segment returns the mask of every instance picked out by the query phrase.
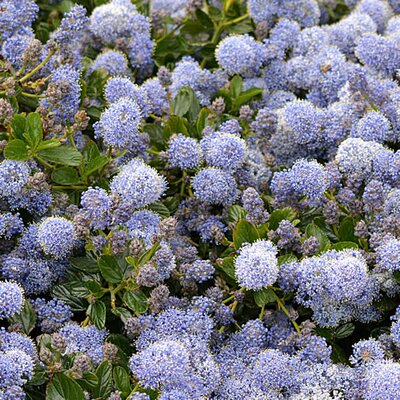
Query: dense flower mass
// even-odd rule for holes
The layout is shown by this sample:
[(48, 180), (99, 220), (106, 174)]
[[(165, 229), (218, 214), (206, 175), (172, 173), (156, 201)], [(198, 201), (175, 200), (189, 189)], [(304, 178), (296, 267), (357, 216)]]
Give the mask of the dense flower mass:
[(56, 399), (163, 400), (398, 400), (400, 389), (400, 4), (399, 0), (81, 0), (0, 0), (0, 400)]

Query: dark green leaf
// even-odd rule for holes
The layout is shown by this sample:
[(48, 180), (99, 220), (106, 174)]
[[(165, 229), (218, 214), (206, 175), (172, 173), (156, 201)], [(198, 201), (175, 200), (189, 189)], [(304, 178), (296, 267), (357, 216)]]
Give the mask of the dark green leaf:
[(334, 337), (338, 339), (342, 339), (345, 338), (349, 336), (353, 333), (355, 329), (355, 325), (352, 323), (347, 323), (335, 329), (333, 333)]
[(170, 216), (170, 212), (169, 210), (162, 202), (158, 201), (149, 205), (148, 208), (149, 209), (154, 212), (158, 214), (160, 217), (165, 218), (169, 217)]
[(131, 389), (130, 381), (130, 377), (128, 373), (127, 373), (125, 369), (119, 366), (115, 366), (113, 372), (113, 378), (117, 389), (122, 392), (123, 396), (127, 397), (130, 393)]
[(98, 378), (98, 383), (96, 387), (93, 391), (93, 397), (98, 398), (107, 399), (111, 393), (112, 389), (112, 367), (106, 360), (100, 364), (96, 370), (96, 374)]
[(274, 230), (278, 228), (280, 222), (283, 220), (293, 221), (296, 217), (296, 213), (295, 212), (292, 208), (288, 207), (287, 208), (279, 209), (275, 210), (272, 212), (268, 221), (269, 225), (269, 229)]
[(42, 150), (38, 153), (39, 157), (47, 161), (58, 164), (69, 166), (79, 166), (82, 160), (82, 156), (80, 152), (72, 147), (66, 146), (61, 146), (59, 147)]
[(11, 122), (12, 133), (15, 138), (23, 140), (23, 135), (25, 131), (26, 124), (26, 120), (22, 115), (18, 114), (15, 114)]
[(46, 140), (41, 142), (36, 149), (36, 151), (38, 151), (51, 148), (55, 148), (61, 146), (61, 144), (58, 140), (52, 139), (48, 140)]
[(254, 299), (256, 303), (259, 307), (262, 307), (269, 303), (273, 303), (275, 302), (277, 297), (274, 291), (270, 288), (266, 288), (261, 290), (257, 291), (254, 292)]
[(354, 219), (350, 217), (345, 217), (341, 222), (339, 229), (339, 238), (342, 242), (343, 241), (355, 242), (356, 240), (354, 233), (354, 229), (355, 225)]
[(12, 160), (23, 161), (28, 160), (29, 156), (26, 144), (22, 140), (18, 139), (16, 139), (11, 141), (5, 146), (4, 153), (5, 158)]
[[(61, 300), (70, 306), (72, 310), (78, 312), (86, 310), (87, 306), (87, 302), (85, 298), (89, 293), (86, 288), (82, 287), (83, 283), (79, 282), (80, 283), (69, 283), (55, 286), (53, 290), (53, 296)], [(83, 289), (85, 292), (83, 296), (77, 296), (77, 291), (73, 289)]]
[(128, 291), (126, 292), (125, 292), (123, 297), (124, 301), (129, 308), (133, 311), (138, 314), (141, 314), (147, 311), (148, 307), (147, 299), (146, 295), (143, 292), (137, 291), (134, 292)]
[(26, 140), (32, 149), (36, 149), (41, 142), (43, 138), (43, 134), (42, 123), (39, 113), (30, 113), (26, 119), (26, 130), (23, 136), (24, 136)]
[(243, 243), (252, 243), (260, 238), (257, 230), (255, 226), (251, 223), (245, 220), (240, 220), (236, 225), (233, 234), (233, 239), (236, 249), (239, 249)]
[(89, 305), (89, 307), (87, 313), (89, 316), (91, 320), (98, 329), (102, 329), (105, 327), (106, 315), (106, 307), (103, 301), (97, 301), (94, 303)]
[(121, 307), (117, 307), (110, 310), (115, 315), (119, 317), (123, 323), (125, 323), (127, 319), (131, 318), (132, 316), (132, 314), (126, 309)]
[(51, 177), (54, 182), (63, 185), (73, 185), (78, 184), (80, 183), (80, 179), (77, 170), (71, 167), (59, 167), (54, 170)]
[(94, 389), (98, 384), (98, 378), (94, 373), (90, 372), (85, 372), (83, 375), (82, 380), (81, 378), (78, 382), (81, 386), (83, 388), (90, 391)]
[(76, 257), (70, 259), (70, 263), (75, 267), (82, 271), (90, 273), (94, 273), (99, 272), (99, 268), (97, 262), (87, 257)]
[(212, 21), (208, 15), (203, 11), (200, 9), (196, 9), (195, 14), (196, 17), (207, 30), (211, 30), (212, 29), (214, 25)]
[(63, 374), (56, 374), (53, 379), (51, 383), (47, 386), (46, 395), (46, 400), (85, 400), (85, 397), (82, 388), (72, 379)]
[(201, 137), (202, 132), (205, 128), (207, 125), (207, 119), (210, 113), (209, 109), (205, 108), (202, 108), (197, 119), (196, 124), (197, 134), (198, 132), (199, 137)]
[(12, 324), (16, 324), (21, 325), (23, 330), (25, 334), (29, 335), (32, 330), (34, 329), (36, 322), (36, 315), (34, 310), (30, 302), (29, 301), (25, 301), (24, 305), (20, 313), (16, 314), (12, 317), (11, 316), (10, 321)]
[(295, 261), (298, 261), (296, 256), (292, 254), (284, 254), (286, 255), (279, 256), (278, 259), (278, 264), (280, 265), (288, 263)]
[(173, 102), (173, 107), (174, 113), (178, 116), (182, 117), (187, 114), (190, 121), (195, 121), (200, 111), (200, 107), (199, 102), (192, 88), (187, 86), (183, 86), (180, 90), (178, 94), (175, 98)]
[(98, 262), (99, 269), (103, 277), (107, 282), (112, 283), (118, 283), (122, 281), (123, 275), (120, 267), (117, 261), (114, 256), (108, 255), (103, 255)]

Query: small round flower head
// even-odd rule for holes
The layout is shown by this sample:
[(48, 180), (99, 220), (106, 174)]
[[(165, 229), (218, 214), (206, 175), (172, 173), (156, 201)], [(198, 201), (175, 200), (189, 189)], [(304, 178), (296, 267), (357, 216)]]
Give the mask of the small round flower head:
[(22, 188), (27, 184), (30, 172), (30, 169), (27, 163), (18, 161), (10, 160), (5, 160), (0, 163), (0, 196), (4, 198), (14, 196), (20, 192), (21, 192)]
[(170, 88), (173, 98), (177, 95), (182, 87), (187, 86), (191, 87), (194, 91), (201, 105), (209, 105), (211, 98), (216, 92), (220, 88), (223, 86), (226, 81), (226, 77), (221, 74), (221, 71), (217, 71), (213, 73), (206, 69), (202, 69), (197, 61), (196, 61), (190, 57), (183, 57), (176, 65), (174, 70), (172, 73), (172, 83)]
[(396, 216), (396, 217), (400, 216), (400, 190), (398, 189), (393, 189), (388, 194), (384, 204), (384, 210), (385, 216)]
[(239, 285), (249, 290), (260, 290), (274, 284), (278, 277), (277, 247), (272, 242), (265, 240), (259, 240), (252, 244), (243, 246), (235, 260), (235, 272)]
[(157, 78), (152, 78), (147, 80), (143, 83), (141, 87), (147, 95), (149, 109), (149, 113), (154, 114), (160, 116), (168, 110), (167, 92), (163, 85), (159, 82), (161, 81)]
[(75, 44), (80, 40), (82, 36), (88, 33), (88, 29), (89, 19), (86, 14), (86, 9), (81, 5), (74, 5), (69, 12), (65, 13), (62, 20), (59, 28), (52, 34), (51, 38), (57, 42), (61, 47), (68, 46)]
[(300, 0), (295, 2), (288, 0), (282, 2), (281, 6), (278, 10), (280, 18), (286, 18), (298, 22), (302, 28), (307, 27), (311, 27), (318, 24), (320, 19), (320, 9), (317, 0)]
[(336, 326), (340, 323), (359, 317), (365, 310), (370, 308), (372, 303), (378, 296), (378, 288), (375, 281), (369, 273), (367, 264), (360, 252), (353, 250), (337, 251), (333, 250), (322, 254), (321, 256), (304, 259), (298, 264), (295, 274), (298, 286), (296, 298), (299, 303), (314, 310), (314, 319), (320, 326)]
[(353, 353), (349, 360), (353, 365), (364, 364), (374, 362), (379, 360), (383, 360), (385, 355), (384, 350), (381, 344), (377, 340), (373, 339), (369, 339), (367, 340), (362, 340), (353, 345)]
[(364, 64), (372, 69), (373, 69), (384, 74), (384, 76), (389, 78), (393, 76), (398, 69), (400, 58), (400, 50), (397, 39), (393, 37), (384, 37), (374, 33), (370, 33), (362, 36), (357, 43), (356, 54), (358, 59)]
[(145, 91), (140, 87), (127, 78), (116, 77), (108, 80), (107, 84), (105, 88), (105, 98), (109, 104), (120, 102), (123, 98), (127, 98), (133, 101), (139, 106), (141, 115), (145, 118), (148, 114), (149, 110), (149, 103), (147, 95)]
[(264, 203), (259, 194), (254, 188), (250, 187), (243, 191), (242, 197), (243, 207), (248, 213), (246, 219), (253, 223), (257, 224), (261, 224), (265, 223), (269, 216), (268, 212), (264, 208)]
[(119, 173), (113, 179), (110, 185), (111, 191), (118, 194), (122, 197), (123, 201), (135, 208), (143, 207), (156, 201), (162, 196), (166, 189), (166, 182), (164, 178), (158, 174), (156, 170), (146, 164), (140, 159), (137, 158), (132, 160), (122, 167)]
[[(34, 363), (31, 357), (23, 351), (18, 349), (15, 349), (4, 352), (0, 352), (0, 387), (5, 387), (9, 388), (13, 386), (13, 385), (20, 386), (24, 385), (27, 381), (31, 379), (33, 375)], [(7, 400), (12, 398), (8, 397)]]
[(356, 7), (355, 12), (368, 14), (372, 18), (376, 24), (379, 32), (383, 32), (388, 21), (393, 15), (393, 11), (389, 4), (386, 0), (361, 0)]
[(17, 70), (23, 66), (22, 56), (26, 48), (27, 48), (34, 38), (31, 32), (26, 33), (28, 34), (22, 34), (14, 35), (6, 40), (4, 42), (1, 48), (1, 53), (4, 58), (12, 64), (13, 68)]
[(154, 64), (152, 56), (154, 51), (155, 46), (155, 42), (153, 41), (149, 32), (142, 32), (138, 31), (133, 33), (133, 35), (128, 45), (128, 57), (132, 68), (136, 70), (139, 78), (142, 79), (146, 77), (152, 73)]
[(90, 222), (90, 226), (95, 229), (105, 229), (105, 228), (109, 222), (110, 217), (111, 201), (106, 191), (98, 187), (95, 188), (89, 187), (88, 190), (83, 193), (81, 199), (81, 204), (85, 218)]
[(128, 61), (126, 57), (123, 53), (116, 51), (109, 50), (99, 54), (94, 61), (89, 70), (90, 73), (97, 70), (104, 69), (108, 75), (113, 76), (130, 76), (130, 71), (128, 65)]
[(24, 301), (24, 296), (23, 289), (17, 283), (13, 282), (9, 282), (0, 282), (0, 319), (4, 318), (8, 318), (21, 311)]
[(310, 102), (299, 100), (287, 104), (284, 110), (284, 115), (286, 123), (292, 128), (295, 141), (301, 145), (305, 145), (310, 148), (314, 148), (321, 145), (322, 137), (322, 129), (325, 117), (324, 112), (313, 105)]
[(374, 141), (380, 143), (382, 143), (390, 139), (391, 131), (391, 126), (389, 120), (382, 114), (375, 111), (371, 111), (363, 117), (357, 124), (351, 136), (354, 137), (358, 137), (366, 141)]
[(33, 306), (37, 315), (38, 319), (40, 323), (40, 327), (43, 332), (51, 333), (61, 328), (65, 323), (69, 322), (73, 314), (70, 307), (62, 301), (57, 299), (52, 299), (48, 301), (42, 298), (38, 298), (33, 301)]
[(197, 167), (201, 164), (202, 155), (201, 148), (197, 140), (186, 136), (182, 134), (178, 134), (177, 136), (172, 138), (169, 144), (167, 152), (168, 160), (170, 166), (174, 168), (178, 168), (183, 170), (190, 169)]
[(11, 239), (14, 236), (22, 232), (24, 228), (24, 224), (22, 219), (18, 213), (14, 214), (10, 213), (6, 213), (4, 214), (0, 214), (0, 238), (3, 237), (7, 239)]
[[(66, 121), (73, 122), (75, 115), (78, 111), (80, 103), (81, 88), (79, 83), (80, 75), (78, 71), (72, 66), (67, 64), (58, 67), (52, 74), (50, 85), (53, 85), (53, 89), (50, 94), (48, 89), (47, 93), (46, 91), (47, 97), (41, 100), (41, 105), (46, 108), (51, 108), (51, 111), (55, 113), (57, 117), (60, 121)], [(54, 96), (52, 92), (55, 92)]]
[(192, 279), (199, 283), (202, 283), (208, 280), (212, 279), (215, 271), (214, 267), (209, 260), (197, 260), (190, 264), (189, 264), (187, 269), (185, 269), (185, 274), (188, 279)]
[(190, 371), (190, 357), (188, 351), (184, 345), (174, 340), (161, 340), (149, 345), (147, 348), (132, 356), (130, 360), (130, 368), (139, 381), (142, 387), (146, 388), (157, 389), (167, 385), (178, 386), (185, 382)]
[(39, 8), (33, 0), (22, 0), (18, 1), (10, 0), (1, 0), (0, 5), (2, 11), (0, 15), (0, 22), (1, 40), (6, 40), (15, 34), (22, 33), (26, 27), (30, 27), (32, 23), (36, 18)]
[(222, 68), (230, 75), (238, 74), (246, 77), (250, 77), (258, 74), (265, 60), (265, 54), (266, 50), (262, 44), (256, 41), (251, 37), (247, 35), (240, 36), (230, 36), (222, 40), (219, 44), (216, 50), (216, 58), (221, 68)]
[(146, 246), (150, 246), (154, 237), (159, 231), (159, 225), (161, 221), (158, 215), (150, 211), (146, 210), (141, 210), (133, 213), (131, 218), (127, 221), (126, 225), (128, 229), (130, 238), (143, 239)]
[(200, 144), (204, 155), (205, 160), (209, 166), (216, 167), (232, 173), (236, 170), (243, 164), (245, 156), (246, 146), (245, 141), (236, 135), (228, 133), (222, 133), (220, 134), (210, 135), (203, 138)]
[(383, 360), (372, 364), (370, 367), (365, 370), (365, 393), (363, 393), (364, 400), (393, 399), (398, 399), (400, 383), (400, 363), (392, 361), (383, 361)]
[(58, 259), (65, 258), (72, 252), (77, 242), (77, 235), (74, 223), (62, 217), (47, 217), (39, 225), (37, 236), (41, 247), (46, 254)]
[(230, 174), (222, 170), (215, 168), (206, 168), (202, 170), (193, 178), (192, 185), (195, 197), (207, 203), (212, 204), (230, 205), (234, 202), (238, 195), (238, 192), (235, 180)]
[(157, 10), (162, 12), (166, 14), (172, 18), (181, 18), (186, 15), (186, 11), (185, 7), (187, 4), (187, 0), (155, 0), (151, 2), (151, 8), (153, 12)]
[(320, 52), (324, 48), (329, 45), (329, 35), (323, 28), (316, 26), (315, 27), (303, 29), (299, 34), (295, 45), (293, 51), (293, 56), (301, 56), (312, 55)]
[(130, 1), (122, 0), (112, 0), (110, 3), (99, 6), (94, 9), (90, 18), (90, 29), (95, 36), (104, 44), (114, 44), (117, 39), (119, 38), (130, 37), (132, 25), (130, 22), (132, 15), (136, 13), (136, 8)]
[(378, 264), (384, 268), (384, 269), (392, 272), (400, 270), (400, 240), (395, 238), (391, 238), (380, 245), (377, 250), (377, 260)]
[(102, 138), (107, 146), (113, 146), (119, 149), (124, 149), (138, 134), (142, 116), (140, 108), (136, 102), (128, 98), (121, 98), (116, 103), (112, 103), (103, 113), (100, 119), (94, 126), (96, 136)]
[(341, 143), (339, 147), (335, 158), (341, 172), (345, 174), (353, 174), (361, 179), (368, 178), (372, 172), (373, 163), (378, 154), (386, 150), (381, 144), (374, 142), (368, 142), (358, 138), (348, 138)]
[(103, 359), (103, 347), (105, 338), (108, 333), (106, 330), (100, 330), (93, 326), (87, 326), (83, 328), (77, 325), (66, 325), (59, 331), (66, 343), (66, 347), (65, 354), (82, 353), (86, 353), (92, 360), (95, 365), (99, 364)]
[(354, 56), (355, 47), (358, 40), (364, 33), (375, 33), (377, 28), (375, 23), (369, 15), (364, 13), (352, 13), (334, 24), (328, 26), (327, 32), (328, 32), (331, 39), (331, 44), (337, 46), (341, 52), (348, 56)]

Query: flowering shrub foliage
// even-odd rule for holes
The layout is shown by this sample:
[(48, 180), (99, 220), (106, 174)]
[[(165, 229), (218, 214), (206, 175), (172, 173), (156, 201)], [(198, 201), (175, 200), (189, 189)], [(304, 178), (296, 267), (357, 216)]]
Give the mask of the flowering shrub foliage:
[(400, 8), (398, 0), (79, 0), (0, 0), (0, 400), (208, 400), (333, 399), (385, 400), (400, 399)]

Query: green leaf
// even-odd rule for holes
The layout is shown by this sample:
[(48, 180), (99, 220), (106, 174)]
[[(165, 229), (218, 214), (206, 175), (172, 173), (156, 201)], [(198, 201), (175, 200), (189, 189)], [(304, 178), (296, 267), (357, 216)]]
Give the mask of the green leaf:
[(208, 30), (210, 30), (212, 29), (214, 25), (212, 21), (208, 15), (203, 11), (201, 9), (196, 9), (195, 14), (195, 15), (202, 25), (203, 26)]
[(351, 217), (346, 217), (341, 221), (339, 229), (339, 239), (342, 241), (355, 242), (356, 240), (354, 233), (354, 229), (355, 225), (354, 219)]
[(178, 116), (182, 117), (187, 114), (190, 121), (196, 120), (201, 108), (198, 100), (192, 88), (188, 86), (183, 86), (180, 90), (178, 94), (175, 98), (173, 102), (173, 107), (174, 113)]
[(24, 305), (20, 313), (16, 314), (12, 317), (10, 319), (10, 323), (12, 324), (16, 324), (21, 325), (23, 330), (25, 334), (29, 335), (30, 333), (34, 328), (36, 324), (36, 315), (34, 310), (30, 302), (29, 301), (25, 301)]
[(254, 299), (256, 303), (259, 307), (262, 307), (269, 303), (273, 303), (275, 302), (277, 297), (274, 291), (270, 288), (266, 288), (261, 290), (257, 291), (254, 292)]
[(123, 275), (120, 267), (117, 261), (114, 256), (108, 255), (103, 255), (98, 262), (98, 264), (101, 274), (106, 281), (110, 283), (118, 283), (122, 281)]
[(130, 377), (128, 373), (127, 373), (125, 369), (119, 366), (115, 366), (113, 372), (113, 377), (115, 384), (116, 388), (121, 392), (122, 392), (123, 396), (126, 397), (130, 394), (131, 388), (130, 381)]
[(230, 83), (230, 96), (233, 98), (237, 98), (240, 94), (242, 92), (243, 86), (243, 80), (240, 76), (236, 75), (232, 78), (232, 79)]
[(36, 149), (36, 151), (38, 151), (51, 148), (55, 148), (61, 146), (61, 143), (57, 140), (53, 139), (49, 139), (41, 142)]
[(200, 111), (199, 115), (196, 122), (196, 126), (197, 132), (200, 138), (202, 131), (203, 131), (207, 125), (207, 119), (210, 113), (210, 110), (206, 108), (202, 108)]
[(14, 137), (18, 139), (23, 140), (23, 135), (25, 131), (26, 127), (26, 120), (22, 115), (18, 114), (15, 114), (11, 122), (12, 133)]
[(288, 263), (298, 261), (297, 257), (295, 255), (291, 254), (284, 254), (286, 255), (278, 256), (278, 265), (282, 265)]
[(87, 142), (82, 151), (83, 158), (85, 161), (85, 163), (88, 163), (96, 158), (100, 156), (100, 152), (98, 148), (96, 143), (91, 140)]
[(251, 88), (243, 92), (237, 97), (233, 103), (233, 108), (235, 109), (239, 109), (239, 107), (256, 97), (261, 95), (263, 93), (263, 89), (259, 88)]
[[(55, 286), (52, 292), (53, 296), (69, 305), (73, 311), (80, 312), (86, 310), (87, 306), (87, 302), (85, 298), (89, 293), (86, 288), (84, 288), (82, 282), (70, 282), (64, 284)], [(82, 292), (80, 296), (80, 291)]]
[(97, 301), (94, 303), (89, 305), (87, 312), (91, 320), (98, 329), (102, 329), (105, 327), (106, 315), (106, 305), (101, 301)]
[(77, 382), (63, 374), (56, 374), (53, 379), (51, 383), (47, 386), (46, 395), (46, 400), (86, 400), (82, 389)]
[(345, 242), (339, 242), (331, 245), (331, 248), (338, 251), (346, 249), (356, 249), (359, 247), (357, 243), (352, 242), (348, 242), (344, 241)]
[(90, 372), (86, 372), (83, 374), (83, 378), (78, 380), (78, 382), (81, 386), (82, 387), (87, 390), (93, 390), (98, 384), (98, 378), (94, 373)]
[(82, 158), (82, 154), (77, 150), (72, 147), (66, 146), (59, 146), (61, 147), (51, 148), (39, 151), (38, 156), (46, 161), (58, 164), (69, 166), (79, 166), (81, 162)]
[(126, 309), (121, 307), (117, 307), (113, 309), (111, 309), (111, 311), (112, 313), (120, 318), (123, 323), (125, 323), (127, 319), (128, 319), (132, 317), (132, 314)]
[(306, 226), (306, 235), (308, 238), (312, 236), (315, 236), (319, 241), (319, 247), (318, 251), (322, 251), (327, 248), (330, 244), (329, 238), (323, 230), (315, 224), (313, 223), (312, 223)]
[(98, 170), (102, 168), (108, 164), (108, 158), (105, 156), (99, 156), (89, 161), (84, 172), (85, 176), (89, 176), (91, 175)]
[(269, 225), (269, 229), (274, 230), (278, 228), (280, 222), (283, 220), (293, 221), (296, 217), (296, 213), (295, 212), (292, 208), (288, 207), (286, 207), (286, 208), (274, 210), (271, 214), (269, 219), (268, 221)]
[(223, 259), (223, 263), (220, 266), (224, 273), (234, 280), (236, 281), (235, 269), (234, 262), (234, 257), (226, 257)]
[(260, 238), (257, 230), (255, 226), (251, 223), (243, 219), (237, 223), (233, 232), (233, 239), (236, 249), (239, 249), (243, 243), (251, 243), (255, 241)]
[(77, 170), (71, 167), (59, 167), (54, 170), (51, 176), (52, 180), (56, 183), (63, 185), (72, 185), (79, 184), (80, 182), (80, 178), (78, 174)]
[(26, 144), (22, 140), (18, 139), (14, 139), (7, 144), (4, 150), (4, 155), (6, 159), (21, 161), (26, 161), (29, 157), (29, 156)]
[(96, 273), (99, 272), (99, 268), (97, 263), (94, 260), (87, 257), (77, 257), (73, 258), (70, 258), (70, 263), (75, 267), (84, 272), (92, 273)]
[(158, 201), (153, 203), (148, 206), (148, 209), (158, 214), (160, 217), (165, 218), (169, 217), (171, 215), (169, 210), (162, 202)]
[(98, 378), (98, 383), (96, 387), (93, 391), (93, 398), (99, 398), (107, 399), (111, 393), (112, 389), (112, 367), (106, 360), (100, 364), (96, 370), (96, 374)]
[(333, 335), (336, 339), (343, 339), (349, 336), (353, 333), (355, 329), (355, 325), (352, 323), (347, 323), (339, 327), (334, 330)]
[(234, 222), (235, 223), (239, 221), (240, 220), (245, 218), (247, 213), (245, 209), (242, 207), (238, 205), (234, 205), (230, 207), (228, 211), (228, 218), (230, 222)]
[(126, 291), (124, 294), (123, 299), (126, 304), (130, 309), (136, 313), (141, 314), (147, 311), (148, 307), (147, 299), (146, 295), (142, 292), (138, 291), (133, 292), (131, 291)]
[(41, 142), (43, 138), (43, 133), (42, 122), (39, 113), (30, 113), (26, 119), (26, 131), (23, 135), (28, 143), (32, 149), (36, 149)]

